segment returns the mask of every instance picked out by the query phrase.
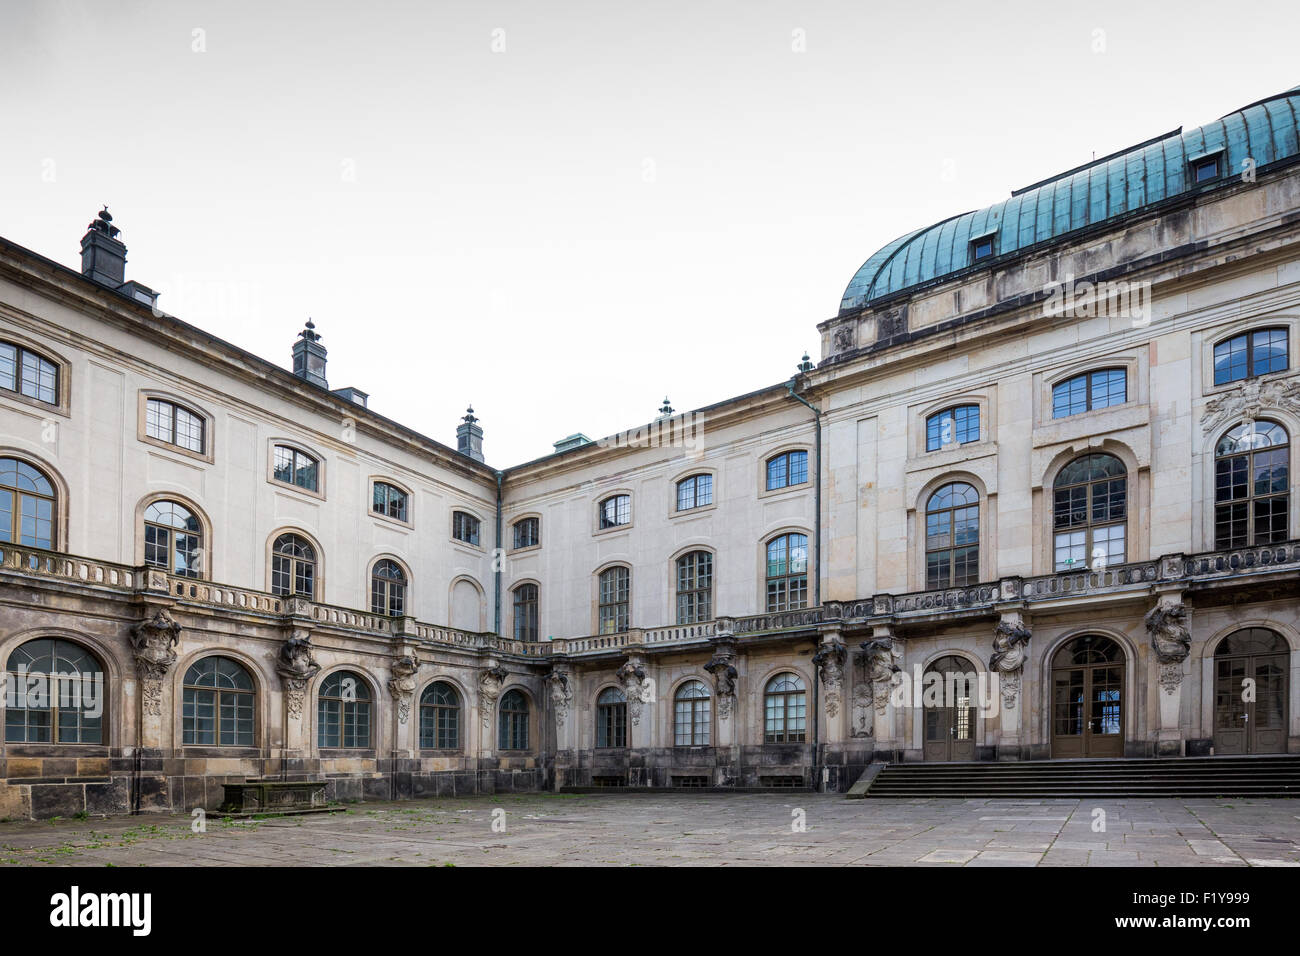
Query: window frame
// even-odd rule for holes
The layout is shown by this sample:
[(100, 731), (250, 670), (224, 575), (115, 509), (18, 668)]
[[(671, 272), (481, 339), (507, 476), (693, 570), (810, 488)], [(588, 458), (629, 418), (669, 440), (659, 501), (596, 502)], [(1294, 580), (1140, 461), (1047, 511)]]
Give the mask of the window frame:
[[(1123, 529), (1124, 553), (1121, 561), (1115, 562), (1106, 557), (1107, 567), (1128, 563), (1134, 560), (1136, 545), (1131, 522), (1137, 510), (1134, 506), (1134, 473), (1129, 463), (1112, 450), (1103, 448), (1072, 455), (1053, 473), (1050, 486), (1044, 489), (1048, 495), (1047, 519), (1049, 523), (1047, 565), (1051, 573), (1075, 573), (1091, 571), (1093, 564), (1092, 551), (1099, 546), (1094, 533), (1098, 529), (1119, 527)], [(1124, 513), (1122, 518), (1098, 520), (1094, 515), (1095, 498), (1093, 489), (1098, 483), (1117, 481), (1120, 475), (1061, 484), (1061, 477), (1072, 464), (1088, 457), (1108, 457), (1116, 460), (1123, 469), (1124, 493)], [(1076, 488), (1084, 488), (1085, 520), (1082, 524), (1057, 527), (1057, 493)], [(1058, 536), (1079, 533), (1084, 533), (1084, 559), (1081, 567), (1070, 565), (1058, 567)], [(1074, 543), (1067, 543), (1066, 548), (1075, 548)]]
[[(690, 677), (680, 683), (673, 693), (672, 726), (674, 748), (712, 747), (713, 697), (707, 682), (697, 677)], [(683, 703), (690, 718), (685, 725), (688, 729), (686, 742), (682, 738), (682, 719)], [(704, 689), (704, 695), (685, 696), (686, 692), (696, 687)]]
[[(82, 739), (84, 730), (81, 709), (62, 709), (59, 702), (62, 696), (53, 682), (46, 682), (47, 708), (6, 707), (3, 741), (6, 747), (17, 748), (36, 746), (108, 748), (110, 744), (112, 725), (110, 718), (114, 700), (110, 688), (110, 675), (101, 654), (89, 645), (58, 634), (38, 635), (26, 637), (10, 649), (3, 663), (3, 672), (9, 680), (16, 680), (18, 670), (10, 668), (13, 656), (29, 645), (43, 641), (51, 642), (50, 658), (53, 662), (59, 660), (58, 647), (64, 645), (74, 648), (91, 661), (98, 668), (94, 673), (78, 671), (78, 675), (89, 673), (93, 681), (98, 676), (98, 692), (103, 710), (97, 718), (98, 741)], [(32, 711), (48, 713), (49, 740), (29, 740), (32, 726), (25, 716)], [(78, 715), (75, 722), (76, 740), (62, 740), (60, 714), (67, 710), (71, 710)], [(23, 714), (23, 740), (10, 739), (12, 715)], [(25, 675), (49, 674), (49, 671), (25, 670)], [(28, 658), (33, 657), (32, 651), (27, 651)], [(21, 756), (16, 749), (12, 755)]]
[[(674, 492), (673, 511), (677, 514), (697, 513), (715, 506), (715, 475), (709, 471), (700, 471), (687, 475), (676, 480), (673, 484)], [(682, 506), (683, 489), (689, 482), (691, 487), (691, 504), (685, 507)], [(700, 484), (702, 480), (707, 480), (708, 488), (708, 501), (700, 502)]]
[[(465, 701), (465, 695), (457, 685), (444, 677), (436, 677), (422, 691), (418, 700), (419, 720), (417, 731), (419, 750), (424, 751), (442, 753), (463, 753), (463, 736)], [(453, 745), (444, 747), (440, 745), (444, 728), (441, 715), (445, 712), (454, 714), (454, 727), (455, 741)], [(438, 686), (445, 686), (453, 693), (456, 703), (453, 705), (431, 701), (432, 696)], [(426, 711), (433, 711), (432, 724), (432, 739), (435, 746), (425, 746)]]
[[(1212, 470), (1211, 535), (1214, 550), (1233, 550), (1279, 543), (1290, 539), (1292, 495), (1291, 487), (1293, 442), (1290, 430), (1284, 423), (1273, 418), (1262, 418), (1249, 421), (1251, 425), (1267, 424), (1280, 430), (1286, 439), (1285, 443), (1233, 451), (1222, 455), (1218, 449), (1233, 432), (1247, 424), (1242, 422), (1216, 430), (1217, 437), (1214, 442), (1211, 465)], [(1285, 486), (1282, 491), (1262, 494), (1256, 494), (1256, 456), (1261, 453), (1281, 451), (1286, 470)], [(1244, 458), (1246, 471), (1244, 483), (1248, 493), (1243, 497), (1220, 500), (1220, 463)], [(1257, 536), (1258, 513), (1255, 504), (1262, 501), (1281, 502), (1281, 515), (1284, 519), (1281, 537), (1260, 541)], [(1246, 540), (1240, 543), (1222, 542), (1219, 532), (1221, 525), (1220, 514), (1223, 509), (1245, 506)]]
[[(511, 551), (527, 551), (541, 548), (541, 539), (540, 528), (541, 520), (539, 515), (531, 514), (525, 514), (515, 518), (510, 522), (511, 544)], [(519, 527), (531, 521), (535, 529), (535, 535), (532, 543), (519, 544)]]
[[(763, 682), (762, 708), (764, 744), (801, 744), (807, 742), (808, 728), (808, 681), (804, 676), (796, 671), (785, 669), (777, 672)], [(791, 719), (791, 698), (802, 698), (802, 728), (797, 733), (788, 729)], [(781, 698), (781, 731), (773, 730), (772, 711), (769, 702), (775, 698)], [(772, 690), (773, 686), (783, 677), (793, 677), (799, 686), (793, 689)]]
[[(705, 547), (693, 546), (671, 559), (673, 618), (676, 625), (689, 625), (700, 624), (714, 619), (715, 614), (716, 554)], [(685, 561), (694, 558), (690, 586), (684, 589), (682, 575)], [(702, 558), (707, 558), (707, 584), (701, 587), (699, 566)], [(693, 609), (687, 621), (683, 619), (683, 597), (691, 597), (690, 603)], [(700, 603), (705, 605), (707, 614), (700, 616)]]
[[(984, 234), (972, 237), (968, 240), (969, 258), (969, 264), (973, 266), (981, 262), (995, 258), (997, 254), (997, 245), (996, 241), (997, 231), (993, 230)], [(979, 252), (980, 247), (985, 244), (988, 246), (988, 252), (982, 255)]]
[[(983, 408), (981, 402), (960, 402), (937, 410), (923, 416), (924, 439), (923, 446), (925, 454), (947, 451), (967, 445), (976, 444), (984, 440)], [(929, 441), (931, 421), (939, 418), (951, 412), (954, 423), (953, 432), (957, 433), (957, 411), (974, 409), (976, 421), (976, 436), (963, 441), (955, 439), (946, 443), (942, 442), (942, 435), (939, 444), (932, 448)], [(969, 422), (969, 411), (966, 416)]]
[[(291, 439), (281, 438), (268, 439), (267, 470), (267, 481), (277, 488), (290, 491), (321, 500), (326, 498), (326, 458), (308, 446)], [(284, 481), (276, 476), (276, 452), (279, 447), (293, 452), (297, 456), (304, 456), (316, 462), (316, 488), (310, 488), (294, 483)]]
[[(497, 707), (497, 751), (502, 752), (527, 752), (531, 750), (531, 700), (518, 686), (508, 688), (502, 692)], [(522, 701), (522, 707), (517, 709), (506, 707), (514, 699)]]
[[(392, 556), (387, 554), (378, 556), (371, 561), (368, 576), (369, 584), (368, 593), (370, 613), (390, 617), (398, 617), (409, 616), (411, 575), (404, 563)], [(381, 565), (390, 565), (400, 573), (399, 578), (381, 576), (377, 573)], [(383, 592), (383, 610), (377, 609), (376, 605), (377, 589), (381, 584)], [(394, 587), (399, 587), (397, 610), (394, 610)]]
[[(1209, 389), (1214, 390), (1226, 390), (1239, 387), (1242, 383), (1264, 379), (1270, 376), (1279, 376), (1291, 371), (1291, 326), (1287, 324), (1272, 325), (1268, 324), (1253, 324), (1245, 328), (1241, 328), (1210, 342), (1209, 353)], [(1259, 372), (1254, 372), (1255, 338), (1260, 333), (1281, 332), (1285, 346), (1285, 364), (1281, 369)], [(1222, 382), (1218, 381), (1217, 366), (1217, 353), (1219, 348), (1242, 338), (1246, 339), (1246, 374), (1239, 378), (1230, 378)]]
[[(1083, 371), (1074, 372), (1050, 383), (1048, 389), (1047, 422), (1058, 422), (1095, 412), (1103, 412), (1132, 403), (1133, 399), (1130, 392), (1130, 368), (1128, 364), (1122, 365), (1107, 365), (1099, 367), (1091, 367)], [(1100, 406), (1093, 405), (1093, 376), (1102, 374), (1120, 372), (1124, 378), (1124, 400)], [(1083, 409), (1058, 416), (1056, 412), (1056, 389), (1069, 385), (1079, 379), (1084, 379), (1085, 385), (1084, 400), (1086, 405)]]
[[(412, 502), (413, 496), (409, 489), (386, 477), (372, 477), (370, 481), (371, 488), (369, 514), (373, 518), (377, 518), (409, 528), (413, 527)], [(400, 517), (387, 513), (391, 500), (390, 492), (396, 492), (403, 497), (403, 506), (404, 516)], [(389, 489), (385, 494), (385, 510), (381, 511), (375, 509), (376, 495), (381, 487)]]
[[(303, 531), (294, 527), (280, 528), (269, 536), (267, 548), (267, 592), (286, 599), (296, 597), (301, 598), (317, 603), (322, 603), (324, 590), (323, 585), (324, 572), (323, 563), (323, 552), (318, 542)], [(297, 537), (311, 547), (314, 556), (311, 562), (313, 569), (312, 577), (313, 591), (310, 596), (292, 589), (284, 593), (275, 591), (275, 571), (276, 545), (280, 539), (287, 536)], [(306, 560), (290, 555), (289, 578), (296, 585), (298, 578), (297, 563)]]
[[(540, 585), (531, 579), (516, 583), (511, 589), (511, 634), (513, 640), (534, 643), (540, 641)], [(531, 604), (531, 619), (532, 637), (520, 636), (520, 609), (522, 603), (526, 610)], [(531, 600), (525, 600), (521, 594), (527, 588), (532, 588)], [(523, 626), (526, 634), (528, 626), (526, 620)]]
[[(623, 563), (615, 563), (599, 569), (594, 576), (596, 592), (594, 634), (606, 635), (626, 633), (631, 626), (632, 571), (631, 566)], [(626, 593), (622, 600), (605, 601), (604, 578), (608, 575), (615, 575), (613, 590), (615, 599), (619, 596), (620, 586), (617, 580), (617, 574), (620, 570), (626, 577)], [(614, 629), (606, 630), (603, 625), (606, 618), (605, 608), (613, 608), (611, 614), (614, 625)], [(617, 626), (621, 620), (623, 624), (621, 628)], [(619, 607), (623, 609), (620, 616)]]
[[(921, 513), (922, 565), (922, 580), (926, 591), (968, 587), (981, 583), (982, 576), (981, 536), (983, 529), (983, 496), (978, 486), (969, 479), (958, 476), (948, 476), (924, 496), (925, 506)], [(974, 570), (967, 572), (968, 579), (957, 580), (957, 553), (972, 546), (958, 543), (956, 527), (960, 512), (964, 512), (973, 508), (975, 513)], [(976, 498), (973, 503), (964, 502), (936, 508), (934, 504), (940, 493), (958, 486), (969, 488)], [(948, 545), (931, 547), (930, 519), (932, 515), (949, 515)], [(948, 553), (946, 583), (930, 583), (930, 555)]]
[[(58, 412), (66, 417), (69, 413), (67, 399), (68, 362), (58, 356), (35, 346), (5, 330), (0, 333), (0, 348), (7, 346), (14, 349), (14, 389), (0, 383), (0, 395), (5, 398), (48, 411)], [(28, 395), (23, 390), (24, 356), (29, 356), (38, 363), (44, 363), (53, 367), (54, 378), (53, 401), (47, 401), (37, 395)]]
[[(322, 675), (316, 685), (316, 744), (318, 752), (343, 751), (353, 753), (360, 751), (371, 751), (375, 750), (376, 730), (375, 722), (376, 710), (374, 706), (376, 696), (369, 682), (360, 672), (348, 667), (342, 667)], [(341, 696), (327, 695), (330, 683), (337, 678), (340, 682), (346, 676), (355, 679), (358, 688), (364, 688), (365, 697), (358, 696), (351, 701)], [(339, 706), (338, 725), (338, 743), (329, 743), (324, 740), (326, 724), (325, 706), (326, 702), (336, 702)], [(357, 714), (364, 704), (366, 739), (364, 743), (356, 743)], [(346, 742), (349, 738), (349, 725), (353, 743)], [(349, 708), (351, 708), (351, 720), (349, 723)]]
[[(628, 746), (628, 713), (626, 693), (618, 686), (610, 685), (598, 691), (596, 697), (593, 749), (602, 750), (625, 750)], [(611, 693), (617, 695), (617, 699), (603, 699)]]
[[(15, 485), (0, 485), (0, 495), (9, 495), (11, 504), (10, 515), (10, 539), (0, 538), (0, 543), (22, 548), (32, 548), (58, 553), (65, 531), (65, 515), (63, 510), (66, 497), (62, 483), (56, 479), (53, 471), (23, 455), (6, 451), (0, 454), (0, 461), (13, 461), (16, 465), (24, 465), (33, 470), (50, 488), (50, 495), (21, 489)], [(50, 538), (48, 547), (38, 543), (32, 544), (22, 543), (20, 530), (21, 522), (13, 519), (23, 515), (22, 501), (25, 497), (38, 502), (49, 501)]]
[[(137, 510), (138, 518), (139, 548), (137, 555), (137, 564), (164, 570), (168, 574), (193, 580), (214, 580), (210, 566), (211, 549), (210, 540), (210, 525), (205, 515), (192, 503), (181, 496), (168, 493), (154, 494), (143, 500)], [(178, 529), (151, 521), (148, 516), (150, 509), (165, 503), (180, 507), (187, 511), (198, 526), (199, 545), (196, 552), (199, 557), (199, 574), (186, 574), (175, 569), (173, 561), (165, 568), (148, 560), (149, 549), (148, 534), (150, 527), (156, 527), (169, 533), (168, 552), (174, 559), (176, 533)]]
[[(594, 534), (614, 534), (626, 531), (632, 527), (634, 518), (632, 495), (630, 490), (619, 489), (611, 491), (599, 497), (596, 502)], [(605, 525), (605, 504), (620, 498), (626, 499), (626, 521)], [(615, 518), (619, 514), (617, 504), (615, 510)]]
[[(760, 542), (760, 607), (765, 608), (764, 613), (780, 613), (809, 608), (811, 579), (816, 572), (813, 566), (812, 554), (809, 548), (810, 533), (803, 529), (784, 529), (776, 532)], [(792, 565), (789, 556), (792, 536), (803, 537), (804, 559), (802, 601), (793, 606), (789, 600), (790, 582), (801, 576), (788, 570)], [(786, 573), (778, 575), (770, 575), (771, 561), (770, 555), (772, 544), (786, 539)], [(783, 607), (772, 608), (772, 594), (770, 586), (773, 581), (785, 581), (784, 593), (786, 597)]]
[[(215, 430), (213, 415), (188, 397), (151, 389), (141, 389), (138, 394), (137, 440), (158, 449), (199, 461), (211, 463), (215, 461)], [(181, 411), (197, 419), (201, 423), (202, 435), (202, 450), (196, 451), (179, 444), (172, 440), (164, 440), (149, 433), (149, 408), (154, 401), (170, 406), (172, 421), (171, 433), (173, 440), (177, 433), (176, 412)]]
[[(482, 537), (483, 519), (473, 512), (460, 508), (453, 508), (451, 518), (451, 539), (459, 544), (479, 550), (483, 550)], [(458, 536), (458, 525), (467, 525), (468, 521), (472, 521), (474, 541)], [(466, 519), (461, 521), (457, 519)]]
[[(808, 448), (803, 446), (786, 447), (764, 456), (759, 470), (759, 479), (760, 497), (790, 493), (811, 488), (813, 479), (812, 470), (812, 456)], [(803, 455), (803, 480), (794, 484), (789, 481), (790, 470), (789, 459), (793, 455)], [(773, 488), (770, 483), (770, 471), (773, 463), (779, 459), (784, 459), (785, 483)]]
[[(225, 751), (238, 750), (247, 750), (258, 747), (260, 730), (258, 709), (259, 687), (252, 668), (239, 658), (219, 651), (204, 653), (188, 662), (182, 674), (180, 707), (181, 711), (181, 748), (218, 748)], [(214, 733), (215, 743), (186, 741), (186, 721), (197, 719), (185, 716), (186, 691), (213, 692)], [(227, 695), (249, 696), (250, 700), (250, 743), (222, 743), (222, 731), (220, 715), (222, 711), (222, 698)], [(190, 672), (205, 661), (213, 658), (226, 660), (240, 668), (249, 681), (250, 688), (246, 690), (238, 688), (223, 688), (218, 685), (208, 686), (188, 683)], [(193, 729), (197, 736), (197, 726)]]

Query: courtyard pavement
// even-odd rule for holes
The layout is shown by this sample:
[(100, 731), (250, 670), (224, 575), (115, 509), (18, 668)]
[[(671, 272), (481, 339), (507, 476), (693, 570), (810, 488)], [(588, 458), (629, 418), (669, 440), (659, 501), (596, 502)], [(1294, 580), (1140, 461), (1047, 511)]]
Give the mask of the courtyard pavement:
[(885, 799), (859, 800), (810, 793), (726, 794), (673, 792), (662, 794), (507, 794), (349, 805), (345, 812), (232, 821), (208, 817), (205, 832), (193, 832), (191, 816), (143, 816), (0, 823), (0, 864), (11, 866), (252, 866), (465, 865), (692, 866), (759, 865), (1080, 866), (1300, 866), (1300, 800), (1232, 799), (1145, 800)]

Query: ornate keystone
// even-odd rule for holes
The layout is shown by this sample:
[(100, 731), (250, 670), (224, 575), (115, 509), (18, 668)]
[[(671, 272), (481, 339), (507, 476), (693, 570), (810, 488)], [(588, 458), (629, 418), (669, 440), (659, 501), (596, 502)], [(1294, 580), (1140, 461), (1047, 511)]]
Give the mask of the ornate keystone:
[(1184, 604), (1161, 601), (1143, 619), (1150, 636), (1153, 649), (1161, 666), (1159, 681), (1166, 694), (1173, 694), (1182, 682), (1182, 663), (1190, 654), (1191, 636), (1187, 625), (1188, 609)]
[(141, 683), (141, 701), (143, 715), (162, 716), (162, 689), (163, 681), (178, 657), (174, 649), (178, 641), (182, 628), (164, 609), (158, 608), (152, 617), (134, 626), (130, 633), (130, 641), (138, 675)]
[(989, 663), (990, 670), (998, 674), (1004, 706), (1009, 709), (1015, 706), (1021, 684), (1021, 678), (1027, 654), (1027, 646), (1032, 636), (1032, 630), (1019, 619), (1004, 617), (994, 629), (993, 650)]
[(572, 700), (572, 694), (569, 682), (569, 676), (566, 672), (556, 669), (552, 669), (546, 678), (551, 688), (551, 698), (555, 714), (557, 729), (562, 729), (568, 714), (568, 709)]
[(310, 642), (310, 633), (301, 629), (295, 629), (289, 638), (280, 646), (276, 668), (282, 679), (285, 693), (287, 712), (292, 719), (301, 719), (307, 682), (320, 671), (320, 666), (314, 659)]
[(821, 681), (826, 689), (826, 707), (828, 716), (832, 718), (837, 717), (840, 700), (840, 691), (843, 680), (843, 668), (847, 655), (846, 647), (838, 641), (823, 643), (811, 660), (818, 669)]
[(398, 657), (391, 666), (392, 675), (388, 682), (388, 688), (397, 705), (399, 724), (405, 724), (409, 716), (412, 699), (418, 682), (417, 675), (420, 664), (417, 658), (411, 655)]

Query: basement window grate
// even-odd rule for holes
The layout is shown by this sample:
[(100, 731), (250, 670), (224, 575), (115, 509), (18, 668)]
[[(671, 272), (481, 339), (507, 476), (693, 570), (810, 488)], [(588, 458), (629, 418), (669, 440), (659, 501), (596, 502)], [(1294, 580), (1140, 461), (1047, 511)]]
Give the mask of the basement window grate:
[(803, 788), (805, 784), (802, 776), (765, 776), (760, 778), (762, 787), (790, 789)]
[(621, 776), (592, 776), (592, 785), (595, 787), (607, 787), (614, 788), (626, 786), (626, 779)]
[(710, 786), (709, 780), (709, 776), (674, 776), (672, 779), (672, 786), (679, 788), (706, 788)]

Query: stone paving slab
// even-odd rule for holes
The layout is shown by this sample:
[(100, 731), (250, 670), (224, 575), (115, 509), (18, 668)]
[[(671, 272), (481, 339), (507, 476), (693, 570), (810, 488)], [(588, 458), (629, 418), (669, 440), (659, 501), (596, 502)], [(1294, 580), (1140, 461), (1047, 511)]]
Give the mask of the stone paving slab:
[(1269, 866), (1300, 866), (1300, 816), (1296, 800), (1203, 799), (1128, 800), (882, 799), (851, 801), (836, 795), (802, 794), (502, 794), (354, 805), (337, 814), (239, 820), (208, 819), (205, 832), (193, 833), (189, 814), (0, 823), (0, 866), (507, 866), (530, 865), (631, 866)]

